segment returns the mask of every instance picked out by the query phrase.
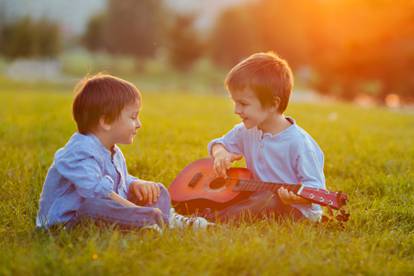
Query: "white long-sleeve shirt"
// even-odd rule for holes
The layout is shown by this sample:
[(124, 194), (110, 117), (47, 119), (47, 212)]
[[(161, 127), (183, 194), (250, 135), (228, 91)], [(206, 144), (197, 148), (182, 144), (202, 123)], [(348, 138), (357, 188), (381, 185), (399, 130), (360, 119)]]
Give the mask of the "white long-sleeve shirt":
[[(324, 162), (324, 156), (322, 151), (318, 145), (308, 133), (296, 124), (295, 120), (289, 117), (285, 117), (292, 125), (286, 129), (276, 134), (264, 133), (256, 127), (248, 129), (241, 123), (234, 126), (235, 127), (222, 137), (212, 140), (208, 145), (208, 150), (211, 155), (211, 147), (217, 143), (222, 144), (231, 153), (244, 155), (247, 167), (253, 173), (254, 178), (266, 182), (289, 183), (302, 183), (304, 186), (325, 189), (325, 178), (323, 170)], [(304, 216), (313, 221), (319, 221), (322, 215), (322, 208), (316, 204), (294, 204), (292, 206), (300, 210)]]

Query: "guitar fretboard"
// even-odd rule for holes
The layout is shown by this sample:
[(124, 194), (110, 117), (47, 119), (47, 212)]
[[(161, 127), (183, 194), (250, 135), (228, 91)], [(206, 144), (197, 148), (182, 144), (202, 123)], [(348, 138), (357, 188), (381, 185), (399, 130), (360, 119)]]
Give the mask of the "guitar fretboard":
[(277, 183), (271, 182), (266, 182), (255, 180), (238, 180), (238, 183), (234, 186), (233, 190), (238, 192), (245, 191), (263, 191), (267, 190), (275, 192), (280, 188), (283, 187), (287, 189), (296, 193), (302, 185), (298, 184)]

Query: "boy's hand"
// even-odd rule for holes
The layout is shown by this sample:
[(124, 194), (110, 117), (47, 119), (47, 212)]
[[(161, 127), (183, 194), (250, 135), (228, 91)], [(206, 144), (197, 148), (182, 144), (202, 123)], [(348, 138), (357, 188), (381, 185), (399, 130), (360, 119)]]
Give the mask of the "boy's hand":
[(303, 198), (298, 196), (291, 191), (288, 191), (286, 188), (282, 187), (277, 190), (279, 197), (283, 203), (287, 205), (296, 204), (310, 204), (311, 202)]
[(136, 201), (141, 205), (149, 204), (150, 205), (154, 203), (158, 200), (160, 193), (160, 188), (158, 184), (158, 183), (150, 181), (140, 180), (139, 181), (135, 181), (130, 184), (128, 193), (128, 197), (132, 199), (133, 202)]
[(226, 171), (231, 167), (231, 163), (234, 161), (239, 160), (244, 156), (240, 155), (237, 155), (229, 152), (220, 144), (215, 144), (212, 149), (212, 156), (214, 160), (214, 170), (217, 176), (219, 176), (226, 177), (227, 175)]

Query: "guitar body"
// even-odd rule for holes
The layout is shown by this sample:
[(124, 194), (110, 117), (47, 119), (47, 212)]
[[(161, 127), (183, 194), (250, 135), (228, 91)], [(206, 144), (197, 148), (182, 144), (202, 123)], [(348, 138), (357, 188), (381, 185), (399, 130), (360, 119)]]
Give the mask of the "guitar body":
[(334, 209), (342, 211), (343, 221), (348, 220), (349, 214), (344, 213), (341, 209), (348, 202), (348, 197), (345, 193), (339, 192), (332, 192), (325, 189), (308, 187), (305, 186), (300, 183), (285, 183), (265, 182), (253, 179), (252, 173), (247, 168), (232, 168), (228, 169), (226, 178), (216, 176), (213, 167), (213, 160), (209, 158), (205, 158), (196, 161), (190, 164), (181, 171), (169, 187), (169, 191), (173, 205), (177, 211), (183, 214), (194, 214), (213, 211), (218, 211), (246, 198), (254, 192), (267, 190), (275, 192), (282, 187), (311, 202)]
[(225, 180), (223, 177), (217, 177), (214, 172), (212, 159), (206, 158), (195, 161), (182, 170), (169, 187), (169, 191), (173, 205), (178, 212), (185, 214), (192, 214), (197, 212), (197, 210), (202, 210), (206, 208), (213, 210), (220, 210), (230, 205), (247, 197), (252, 192), (239, 192), (233, 191), (235, 186), (240, 179), (248, 180), (252, 179), (252, 174), (247, 168), (231, 168), (227, 171), (228, 179)]

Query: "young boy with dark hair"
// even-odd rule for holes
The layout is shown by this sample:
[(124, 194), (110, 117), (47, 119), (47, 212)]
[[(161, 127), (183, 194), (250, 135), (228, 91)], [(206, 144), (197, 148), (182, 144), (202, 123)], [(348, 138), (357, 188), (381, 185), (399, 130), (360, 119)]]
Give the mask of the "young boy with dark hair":
[[(225, 176), (232, 162), (245, 157), (247, 168), (251, 170), (255, 178), (266, 182), (289, 183), (301, 183), (306, 186), (317, 188), (325, 188), (325, 179), (323, 171), (324, 156), (319, 146), (309, 134), (297, 125), (294, 119), (283, 114), (288, 104), (293, 85), (293, 78), (291, 70), (286, 61), (272, 53), (256, 53), (241, 62), (231, 69), (226, 78), (225, 84), (234, 104), (234, 112), (241, 118), (242, 123), (238, 124), (224, 136), (213, 140), (209, 143), (208, 148), (210, 154), (214, 160), (214, 169), (218, 175)], [(243, 213), (248, 212), (254, 216), (273, 215), (277, 217), (291, 216), (295, 219), (307, 218), (312, 221), (320, 221), (322, 214), (321, 207), (306, 200), (281, 187), (276, 194), (268, 191), (254, 193), (250, 198), (220, 211), (217, 215), (218, 220), (227, 220), (240, 217)]]
[(117, 144), (131, 144), (138, 130), (141, 126), (139, 115), (142, 104), (142, 96), (134, 85), (124, 80), (108, 75), (101, 74), (82, 80), (76, 88), (76, 96), (73, 103), (73, 115), (79, 130), (70, 139), (65, 146), (57, 151), (53, 162), (46, 177), (40, 199), (40, 206), (36, 221), (36, 227), (48, 228), (54, 225), (61, 225), (72, 226), (84, 218), (116, 224), (124, 228), (139, 228), (146, 227), (160, 231), (165, 224), (173, 228), (182, 228), (189, 225), (195, 228), (205, 228), (208, 224), (204, 218), (194, 217), (190, 218), (179, 215), (171, 208), (170, 197), (167, 190), (162, 184), (144, 180), (131, 176), (127, 170), (125, 159)]

